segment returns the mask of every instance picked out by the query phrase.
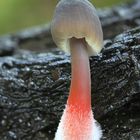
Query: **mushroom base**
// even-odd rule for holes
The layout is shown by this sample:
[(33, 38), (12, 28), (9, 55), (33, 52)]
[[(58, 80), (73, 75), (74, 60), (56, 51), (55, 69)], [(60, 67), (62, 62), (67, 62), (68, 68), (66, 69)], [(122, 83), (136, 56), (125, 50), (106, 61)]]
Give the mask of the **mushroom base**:
[(63, 115), (59, 124), (58, 129), (55, 136), (55, 140), (100, 140), (101, 136), (102, 136), (102, 132), (99, 124), (94, 120), (92, 111), (85, 111), (81, 108), (80, 108), (78, 104), (78, 106), (69, 106), (67, 105), (65, 110), (64, 111)]

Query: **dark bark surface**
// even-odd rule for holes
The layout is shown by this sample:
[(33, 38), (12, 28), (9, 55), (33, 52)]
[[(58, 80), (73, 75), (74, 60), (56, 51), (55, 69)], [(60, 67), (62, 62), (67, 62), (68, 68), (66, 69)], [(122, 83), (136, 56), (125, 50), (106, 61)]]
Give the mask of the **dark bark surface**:
[[(62, 114), (67, 98), (69, 90), (71, 74), (70, 57), (59, 50), (56, 49), (51, 37), (50, 32), (48, 27), (39, 27), (11, 35), (5, 36), (0, 39), (0, 120), (0, 140), (52, 140), (60, 118)], [(103, 140), (140, 140), (140, 27), (138, 27), (140, 24), (139, 17), (140, 19), (140, 1), (136, 1), (128, 5), (121, 6), (110, 9), (100, 10), (99, 15), (101, 19), (106, 40), (104, 42), (105, 45), (99, 56), (90, 57), (92, 84), (92, 100), (95, 117), (101, 124), (103, 131)], [(120, 33), (127, 29), (131, 30)], [(132, 27), (136, 27), (136, 28), (131, 29)]]

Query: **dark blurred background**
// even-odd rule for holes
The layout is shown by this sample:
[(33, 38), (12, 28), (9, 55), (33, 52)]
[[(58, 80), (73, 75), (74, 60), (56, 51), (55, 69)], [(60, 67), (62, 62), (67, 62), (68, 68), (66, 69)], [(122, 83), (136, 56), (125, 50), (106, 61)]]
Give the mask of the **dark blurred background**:
[[(46, 24), (50, 22), (53, 14), (54, 9), (56, 5), (59, 0), (0, 0), (0, 35), (8, 33), (15, 32), (22, 29), (33, 26), (44, 24)], [(92, 2), (94, 1), (94, 3), (95, 7), (99, 8), (106, 7), (110, 7), (117, 4), (126, 2), (131, 0), (91, 0)]]

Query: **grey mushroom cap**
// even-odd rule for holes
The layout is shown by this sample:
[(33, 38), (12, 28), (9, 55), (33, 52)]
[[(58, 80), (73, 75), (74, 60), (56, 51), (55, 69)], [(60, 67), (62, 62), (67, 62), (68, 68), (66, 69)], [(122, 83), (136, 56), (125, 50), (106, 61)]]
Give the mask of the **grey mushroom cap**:
[(92, 55), (96, 55), (99, 53), (103, 46), (103, 34), (100, 21), (97, 14), (95, 7), (87, 0), (61, 0), (57, 5), (55, 10), (51, 25), (51, 31), (53, 39), (57, 46), (64, 50), (66, 52), (70, 52), (70, 47), (69, 42), (70, 38), (74, 37), (78, 39), (81, 38), (85, 38), (86, 41), (88, 45), (88, 52), (89, 56)]

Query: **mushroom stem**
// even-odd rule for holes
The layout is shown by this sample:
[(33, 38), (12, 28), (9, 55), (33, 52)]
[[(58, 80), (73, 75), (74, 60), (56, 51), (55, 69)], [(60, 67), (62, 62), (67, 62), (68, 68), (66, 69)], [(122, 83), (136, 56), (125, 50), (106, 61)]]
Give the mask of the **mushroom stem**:
[(72, 70), (72, 77), (70, 89), (70, 92), (68, 100), (68, 105), (75, 105), (82, 106), (83, 109), (86, 109), (86, 111), (91, 109), (91, 82), (90, 73), (89, 58), (87, 48), (88, 46), (84, 38), (81, 39), (71, 38), (70, 41), (71, 56)]

